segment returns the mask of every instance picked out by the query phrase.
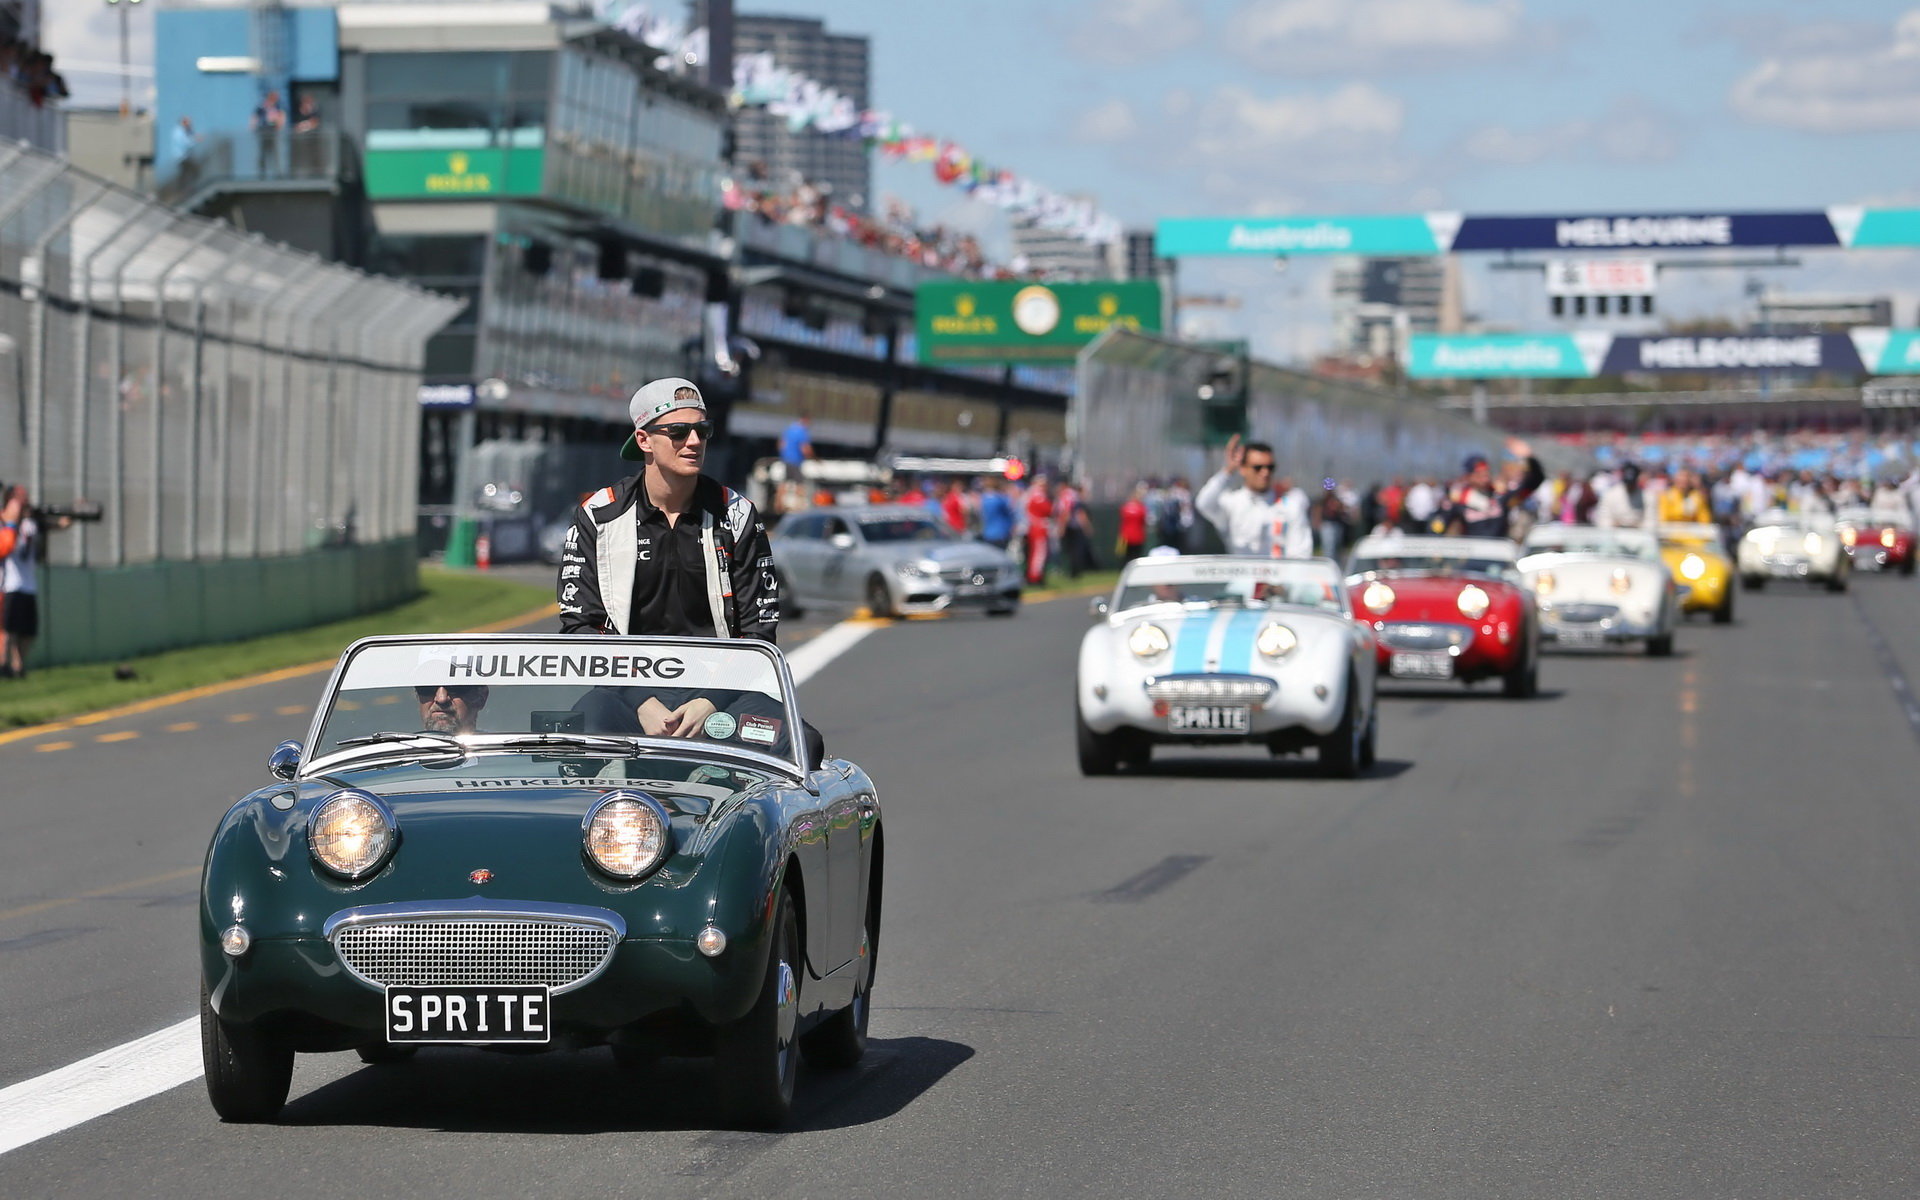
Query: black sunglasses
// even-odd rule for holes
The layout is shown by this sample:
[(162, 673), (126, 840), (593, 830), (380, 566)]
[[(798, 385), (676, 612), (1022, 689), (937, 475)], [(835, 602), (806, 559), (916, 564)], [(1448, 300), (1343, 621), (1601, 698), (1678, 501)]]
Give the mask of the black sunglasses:
[(471, 700), (477, 697), (482, 689), (482, 685), (438, 685), (432, 686), (416, 685), (414, 689), (418, 700), (424, 703), (435, 699), (439, 691), (443, 688), (448, 692), (450, 700)]
[(643, 427), (646, 433), (664, 435), (676, 443), (685, 442), (691, 433), (698, 433), (703, 441), (709, 440), (713, 435), (714, 425), (709, 419), (695, 422), (673, 422)]
[(1253, 463), (1245, 464), (1245, 469), (1255, 471), (1273, 471), (1274, 463)]

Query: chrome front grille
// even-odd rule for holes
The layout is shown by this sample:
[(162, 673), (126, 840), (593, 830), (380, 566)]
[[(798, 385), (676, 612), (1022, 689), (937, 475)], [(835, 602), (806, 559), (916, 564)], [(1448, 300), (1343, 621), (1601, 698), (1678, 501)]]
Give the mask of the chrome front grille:
[(1473, 643), (1473, 629), (1462, 625), (1403, 622), (1390, 622), (1378, 630), (1380, 642), (1390, 650), (1417, 652), (1445, 651), (1456, 648), (1463, 650)]
[(1542, 615), (1551, 621), (1563, 624), (1587, 624), (1600, 622), (1618, 616), (1619, 608), (1615, 605), (1590, 603), (1576, 603), (1557, 606), (1542, 605)]
[(981, 586), (997, 584), (998, 579), (998, 570), (991, 567), (948, 567), (940, 570), (939, 578), (948, 584)]
[(446, 985), (450, 986), (545, 985), (558, 993), (580, 986), (600, 973), (609, 962), (620, 937), (618, 930), (601, 923), (534, 916), (450, 915), (348, 921), (335, 928), (329, 937), (340, 960), (355, 975), (372, 985)]
[(1208, 676), (1169, 676), (1150, 680), (1146, 686), (1147, 694), (1151, 699), (1182, 702), (1201, 701), (1264, 701), (1276, 687), (1274, 680), (1257, 677), (1212, 675)]

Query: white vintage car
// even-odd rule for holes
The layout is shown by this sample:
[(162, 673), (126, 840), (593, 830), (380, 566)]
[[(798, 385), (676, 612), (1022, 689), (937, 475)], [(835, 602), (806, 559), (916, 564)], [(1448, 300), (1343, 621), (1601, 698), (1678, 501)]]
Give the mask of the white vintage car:
[(1564, 647), (1596, 647), (1640, 640), (1650, 656), (1670, 656), (1685, 592), (1665, 564), (1657, 536), (1650, 529), (1610, 528), (1555, 523), (1537, 526), (1526, 537), (1518, 567), (1537, 598), (1542, 640)]
[(1275, 757), (1313, 747), (1327, 773), (1350, 778), (1374, 761), (1376, 736), (1376, 646), (1372, 628), (1350, 617), (1340, 569), (1332, 560), (1191, 556), (1139, 558), (1125, 568), (1113, 594), (1092, 602), (1099, 621), (1084, 637), (1079, 654), (1076, 725), (1079, 762), (1084, 775), (1111, 774), (1121, 765), (1146, 766), (1155, 744), (1263, 743)]
[(1763, 511), (1742, 537), (1736, 552), (1736, 567), (1745, 590), (1761, 590), (1770, 579), (1786, 579), (1825, 584), (1829, 591), (1839, 592), (1847, 589), (1851, 565), (1841, 533), (1831, 512), (1791, 512), (1782, 508)]

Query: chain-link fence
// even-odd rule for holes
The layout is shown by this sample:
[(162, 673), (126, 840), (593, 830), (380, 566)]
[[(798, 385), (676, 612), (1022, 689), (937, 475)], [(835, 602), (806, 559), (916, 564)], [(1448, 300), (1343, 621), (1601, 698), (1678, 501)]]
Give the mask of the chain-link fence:
[(1422, 400), (1239, 359), (1219, 351), (1115, 329), (1086, 350), (1079, 361), (1070, 430), (1075, 472), (1088, 480), (1088, 500), (1097, 505), (1118, 505), (1139, 480), (1185, 477), (1196, 487), (1220, 467), (1220, 452), (1206, 437), (1202, 388), (1245, 390), (1247, 436), (1273, 445), (1279, 472), (1307, 485), (1326, 477), (1349, 479), (1364, 487), (1397, 475), (1450, 477), (1469, 453), (1497, 453), (1502, 434)]
[(424, 341), (460, 310), (459, 302), (340, 266), (144, 200), (24, 144), (0, 143), (0, 480), (25, 483), (36, 505), (99, 504), (101, 517), (47, 538), (47, 561), (57, 566), (106, 567), (289, 555), (324, 546), (392, 541), (415, 532), (419, 378)]

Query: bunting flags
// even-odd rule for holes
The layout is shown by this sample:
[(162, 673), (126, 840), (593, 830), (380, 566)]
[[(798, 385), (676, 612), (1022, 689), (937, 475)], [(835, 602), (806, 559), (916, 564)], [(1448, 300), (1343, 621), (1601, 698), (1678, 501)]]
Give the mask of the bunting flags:
[[(956, 142), (920, 133), (885, 110), (860, 109), (852, 100), (806, 76), (778, 65), (770, 52), (736, 55), (731, 100), (736, 107), (759, 107), (782, 119), (795, 133), (811, 129), (826, 135), (859, 138), (891, 160), (929, 164), (936, 180), (1019, 217), (1095, 244), (1111, 244), (1123, 236), (1120, 222), (1087, 200), (1064, 196), (1011, 171), (982, 161)], [(655, 63), (663, 70), (686, 71), (707, 56), (708, 40), (705, 28), (686, 29), (683, 22), (656, 13), (648, 4), (627, 0), (597, 0), (597, 17), (649, 45), (668, 49)]]

